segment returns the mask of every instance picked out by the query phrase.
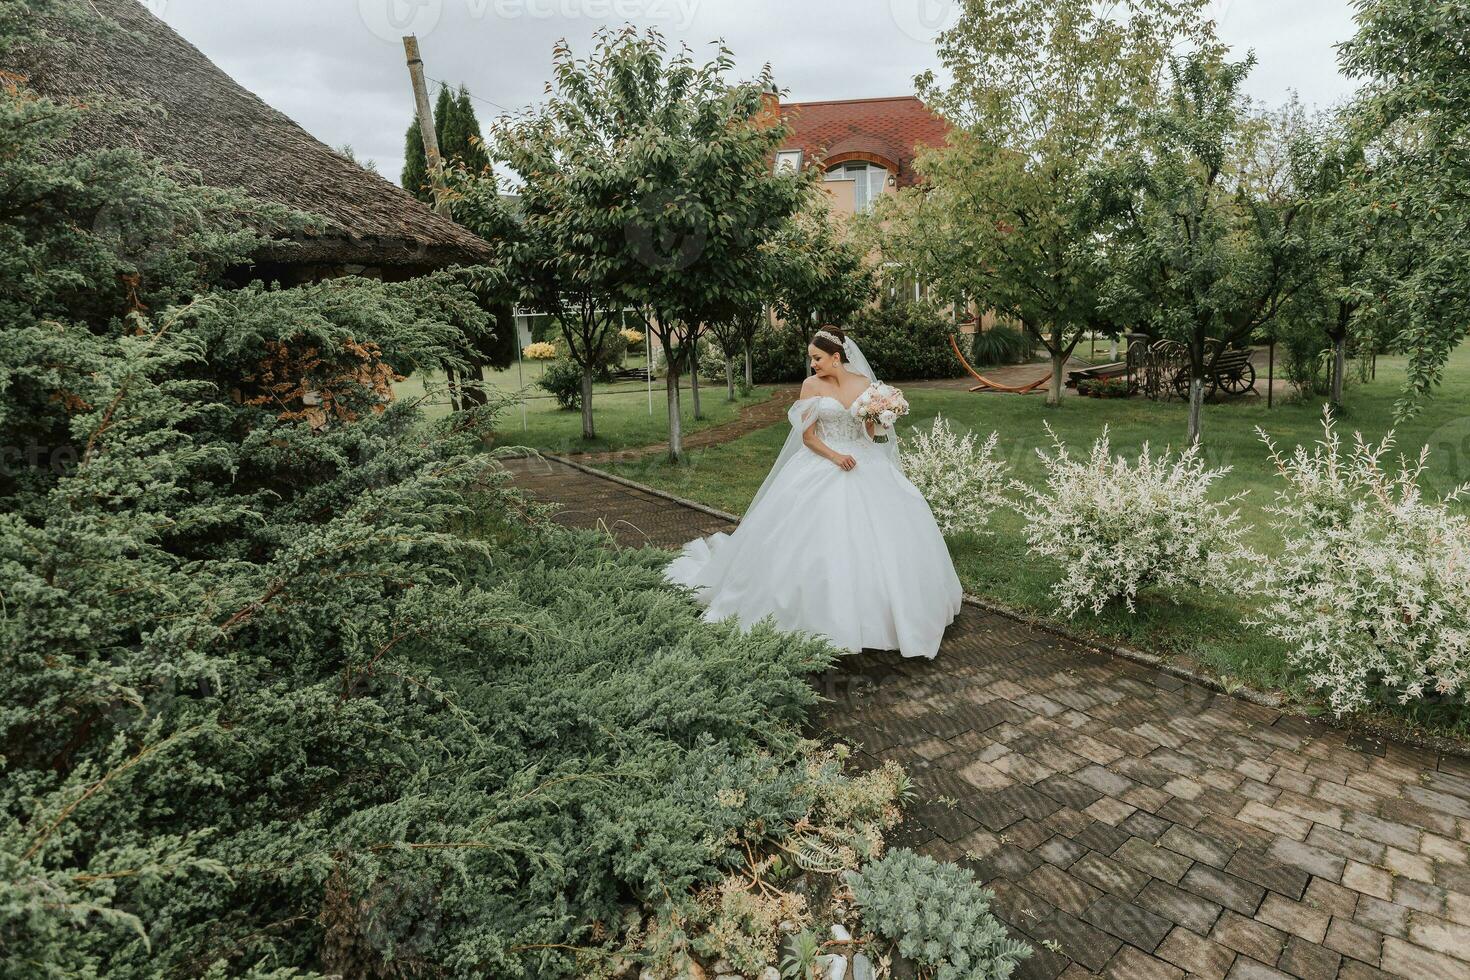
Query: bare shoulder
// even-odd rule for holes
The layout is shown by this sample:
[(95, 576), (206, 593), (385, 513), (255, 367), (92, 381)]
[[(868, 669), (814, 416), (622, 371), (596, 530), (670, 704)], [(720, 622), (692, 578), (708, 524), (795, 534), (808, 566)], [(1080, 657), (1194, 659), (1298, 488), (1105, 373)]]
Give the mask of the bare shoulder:
[(817, 375), (810, 375), (804, 381), (800, 390), (801, 399), (818, 396), (830, 393), (831, 386)]

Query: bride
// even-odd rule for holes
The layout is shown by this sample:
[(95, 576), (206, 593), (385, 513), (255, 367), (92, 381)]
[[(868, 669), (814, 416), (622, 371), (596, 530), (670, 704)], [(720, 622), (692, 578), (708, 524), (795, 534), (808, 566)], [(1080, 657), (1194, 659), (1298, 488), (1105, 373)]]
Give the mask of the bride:
[(781, 629), (823, 634), (840, 648), (898, 650), (904, 657), (935, 657), (946, 627), (960, 611), (962, 590), (943, 539), (925, 500), (898, 467), (896, 442), (889, 429), (887, 442), (875, 442), (871, 428), (850, 412), (851, 404), (876, 379), (857, 345), (836, 327), (819, 329), (808, 349), (812, 370), (788, 416), (793, 431), (737, 530), (689, 542), (664, 572), (669, 581), (693, 589), (709, 621), (735, 616), (744, 627), (770, 616)]

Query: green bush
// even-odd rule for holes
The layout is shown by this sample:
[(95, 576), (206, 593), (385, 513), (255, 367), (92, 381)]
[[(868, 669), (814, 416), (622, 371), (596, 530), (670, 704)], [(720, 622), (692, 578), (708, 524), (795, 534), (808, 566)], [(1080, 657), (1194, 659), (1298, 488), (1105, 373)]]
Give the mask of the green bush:
[(911, 302), (902, 302), (884, 306), (866, 308), (855, 315), (847, 331), (859, 345), (881, 380), (892, 381), (959, 377), (964, 372), (950, 345), (950, 336), (955, 331), (948, 315), (927, 304)]
[(538, 386), (551, 393), (561, 408), (568, 410), (580, 410), (582, 394), (582, 368), (567, 357), (561, 357), (547, 364), (541, 377), (537, 382)]
[[(132, 152), (67, 150), (82, 110), (0, 90), (0, 152), (15, 178), (0, 184), (0, 444), (19, 448), (0, 469), (0, 705), (0, 942), (8, 976), (129, 978), (162, 976), (563, 977), (604, 974), (626, 948), (660, 969), (702, 914), (693, 898), (816, 808), (800, 725), (815, 697), (805, 677), (830, 665), (832, 649), (816, 641), (701, 622), (698, 606), (664, 586), (659, 553), (607, 550), (604, 537), (555, 528), (505, 486), (505, 474), (480, 451), (495, 405), (428, 423), (416, 404), (384, 401), (393, 372), (460, 359), (483, 312), (452, 273), (396, 284), (349, 278), (292, 288), (228, 288), (224, 275), (263, 243), (243, 222), (300, 220), (186, 181)], [(99, 207), (129, 233), (96, 232)]]
[(989, 330), (977, 332), (969, 337), (969, 359), (972, 365), (978, 367), (993, 367), (1030, 362), (1035, 356), (1036, 342), (1029, 333), (998, 323)]
[(806, 345), (796, 328), (781, 326), (763, 326), (754, 335), (752, 346), (752, 370), (755, 383), (762, 384), (801, 382), (806, 376), (807, 356)]
[(865, 927), (896, 944), (901, 954), (934, 971), (935, 980), (1004, 980), (1032, 950), (1025, 944), (1008, 938), (1005, 928), (988, 910), (994, 895), (975, 882), (972, 871), (900, 848), (867, 865), (862, 871), (847, 875)]

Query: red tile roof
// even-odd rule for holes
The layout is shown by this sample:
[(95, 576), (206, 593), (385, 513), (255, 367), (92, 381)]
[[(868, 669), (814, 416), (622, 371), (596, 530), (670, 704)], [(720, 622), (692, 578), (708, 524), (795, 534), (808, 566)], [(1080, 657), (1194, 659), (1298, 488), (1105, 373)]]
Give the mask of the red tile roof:
[(897, 166), (898, 186), (908, 186), (918, 180), (911, 164), (920, 146), (943, 146), (947, 140), (949, 125), (914, 96), (781, 104), (781, 115), (795, 130), (782, 149), (802, 149), (804, 165), (812, 161), (875, 157)]

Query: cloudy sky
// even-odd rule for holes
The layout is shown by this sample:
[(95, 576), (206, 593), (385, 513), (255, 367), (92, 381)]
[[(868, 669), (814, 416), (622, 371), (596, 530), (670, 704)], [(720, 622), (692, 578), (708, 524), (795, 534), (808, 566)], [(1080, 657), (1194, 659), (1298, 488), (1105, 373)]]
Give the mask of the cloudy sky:
[[(413, 107), (400, 36), (417, 33), (429, 77), (469, 85), (483, 124), (504, 108), (518, 109), (538, 99), (549, 72), (552, 45), (561, 37), (584, 50), (592, 33), (603, 25), (649, 24), (697, 49), (720, 37), (736, 52), (742, 74), (750, 75), (768, 61), (791, 101), (911, 94), (913, 75), (937, 64), (931, 37), (954, 15), (954, 0), (497, 0), (140, 0), (244, 85), (333, 147), (350, 144), (361, 158), (371, 158), (384, 175), (396, 181), (402, 165), (402, 139)], [(1295, 90), (1308, 105), (1328, 105), (1348, 95), (1354, 85), (1337, 72), (1334, 45), (1352, 35), (1350, 0), (1212, 0), (1220, 35), (1240, 53), (1253, 48), (1260, 61), (1247, 87), (1254, 98), (1275, 104)]]

